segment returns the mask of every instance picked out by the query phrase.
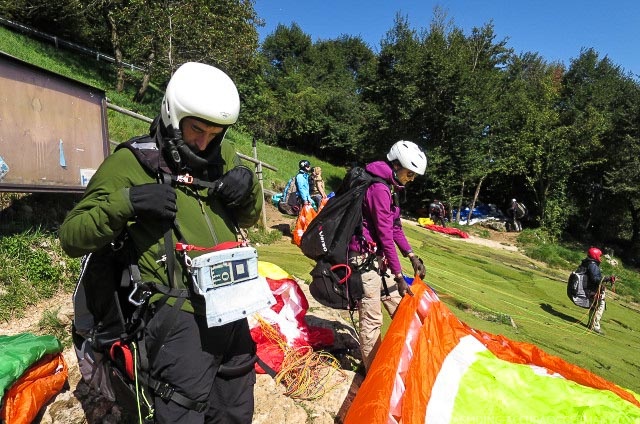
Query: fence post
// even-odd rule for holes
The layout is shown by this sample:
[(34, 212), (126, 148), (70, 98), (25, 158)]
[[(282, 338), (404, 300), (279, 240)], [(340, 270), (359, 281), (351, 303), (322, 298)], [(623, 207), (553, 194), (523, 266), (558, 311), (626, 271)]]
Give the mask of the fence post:
[[(256, 139), (254, 136), (252, 139), (253, 155), (256, 162), (256, 172), (260, 184), (262, 196), (263, 198), (263, 202), (267, 202), (264, 195), (264, 187), (262, 166), (262, 162), (258, 160), (257, 151), (257, 146)], [(267, 205), (263, 205), (262, 216), (262, 225), (264, 230), (267, 231), (266, 206)]]

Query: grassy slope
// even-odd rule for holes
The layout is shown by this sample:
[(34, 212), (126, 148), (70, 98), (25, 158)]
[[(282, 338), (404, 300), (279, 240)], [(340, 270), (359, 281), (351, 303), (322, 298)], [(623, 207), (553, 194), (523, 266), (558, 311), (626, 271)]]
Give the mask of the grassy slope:
[[(472, 327), (503, 335), (513, 339), (534, 343), (546, 351), (584, 367), (624, 387), (640, 392), (640, 361), (636, 352), (640, 344), (640, 321), (637, 313), (615, 299), (609, 301), (603, 324), (606, 336), (596, 336), (585, 331), (586, 310), (573, 306), (565, 296), (565, 281), (568, 270), (558, 271), (537, 263), (518, 254), (476, 246), (418, 228), (407, 227), (407, 236), (419, 255), (424, 258), (428, 269), (426, 280), (441, 296), (459, 318)], [(105, 90), (112, 103), (134, 110), (151, 117), (157, 109), (152, 105), (137, 106), (130, 103), (131, 91), (123, 94), (113, 93), (103, 76), (108, 70), (93, 70), (96, 62), (89, 58), (80, 58), (30, 40), (0, 27), (0, 50), (64, 75), (70, 76)], [(264, 169), (265, 188), (278, 191), (289, 177), (297, 173), (297, 164), (301, 157), (296, 152), (258, 144), (258, 155), (261, 160), (277, 167), (277, 172)], [(259, 248), (261, 259), (275, 263), (295, 275), (306, 279), (313, 263), (301, 255), (298, 249), (287, 241)], [(109, 110), (110, 138), (121, 141), (145, 131), (148, 125)], [(308, 157), (312, 164), (322, 166), (327, 186), (334, 189), (345, 171), (313, 157)], [(229, 136), (236, 144), (239, 151), (249, 156), (253, 155), (250, 137), (231, 131)], [(159, 96), (157, 92), (152, 92), (150, 98), (157, 100)], [(410, 265), (404, 261), (405, 270), (410, 270)]]
[[(405, 231), (416, 253), (425, 260), (428, 272), (425, 280), (460, 319), (471, 327), (508, 337), (514, 340), (532, 343), (549, 353), (581, 366), (621, 386), (640, 393), (640, 359), (636, 353), (640, 342), (640, 323), (638, 312), (625, 306), (620, 299), (610, 299), (603, 320), (604, 337), (586, 330), (587, 310), (575, 307), (565, 295), (567, 270), (551, 269), (520, 254), (505, 250), (493, 249), (434, 233), (419, 227), (405, 226)], [(258, 248), (261, 260), (274, 262), (291, 273), (308, 281), (313, 262), (302, 256), (296, 246), (287, 241)], [(404, 272), (410, 273), (411, 267), (408, 261), (403, 259)]]

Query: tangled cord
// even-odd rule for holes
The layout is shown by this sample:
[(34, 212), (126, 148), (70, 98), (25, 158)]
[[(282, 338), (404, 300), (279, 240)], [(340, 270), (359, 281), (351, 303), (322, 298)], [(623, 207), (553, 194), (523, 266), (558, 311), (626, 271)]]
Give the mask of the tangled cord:
[(282, 383), (285, 388), (285, 394), (293, 399), (312, 400), (320, 398), (337, 386), (346, 381), (347, 375), (342, 369), (338, 360), (332, 355), (326, 352), (315, 352), (311, 346), (304, 346), (296, 348), (289, 346), (284, 338), (273, 326), (258, 315), (256, 316), (265, 337), (272, 342), (277, 344), (284, 354), (281, 370), (277, 373), (275, 380), (278, 384)]

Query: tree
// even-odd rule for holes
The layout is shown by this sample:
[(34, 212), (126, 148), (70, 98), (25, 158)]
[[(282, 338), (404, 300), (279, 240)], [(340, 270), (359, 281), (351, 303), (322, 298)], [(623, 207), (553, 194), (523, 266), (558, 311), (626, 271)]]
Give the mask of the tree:
[[(264, 65), (262, 78), (275, 101), (270, 103), (276, 111), (267, 117), (265, 128), (277, 128), (277, 133), (263, 134), (273, 142), (276, 135), (280, 144), (289, 147), (295, 146), (299, 150), (343, 161), (360, 153), (363, 137), (362, 125), (367, 119), (367, 108), (360, 100), (362, 75), (372, 68), (376, 57), (360, 38), (344, 36), (333, 40), (321, 40), (315, 43), (295, 23), (288, 27), (280, 24), (274, 32), (264, 40), (261, 51)], [(259, 97), (266, 99), (264, 92)]]
[(581, 223), (578, 230), (602, 240), (614, 240), (621, 237), (631, 241), (627, 254), (636, 256), (640, 249), (639, 193), (638, 156), (640, 148), (640, 89), (636, 81), (624, 73), (620, 67), (613, 64), (607, 57), (600, 59), (598, 53), (592, 49), (585, 49), (572, 64), (565, 77), (564, 104), (564, 117), (574, 130), (580, 157), (570, 187), (572, 195), (576, 199), (575, 228)]

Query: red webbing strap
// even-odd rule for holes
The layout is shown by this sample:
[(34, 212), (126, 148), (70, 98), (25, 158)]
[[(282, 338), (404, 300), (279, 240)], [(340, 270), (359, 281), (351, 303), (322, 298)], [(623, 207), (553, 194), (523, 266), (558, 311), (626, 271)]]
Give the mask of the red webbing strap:
[(207, 248), (203, 247), (196, 246), (188, 243), (177, 242), (175, 246), (176, 251), (181, 252), (186, 252), (194, 250), (197, 251), (209, 252), (218, 251), (234, 248), (242, 246), (246, 246), (246, 242), (242, 241), (229, 241), (220, 243), (215, 246)]

